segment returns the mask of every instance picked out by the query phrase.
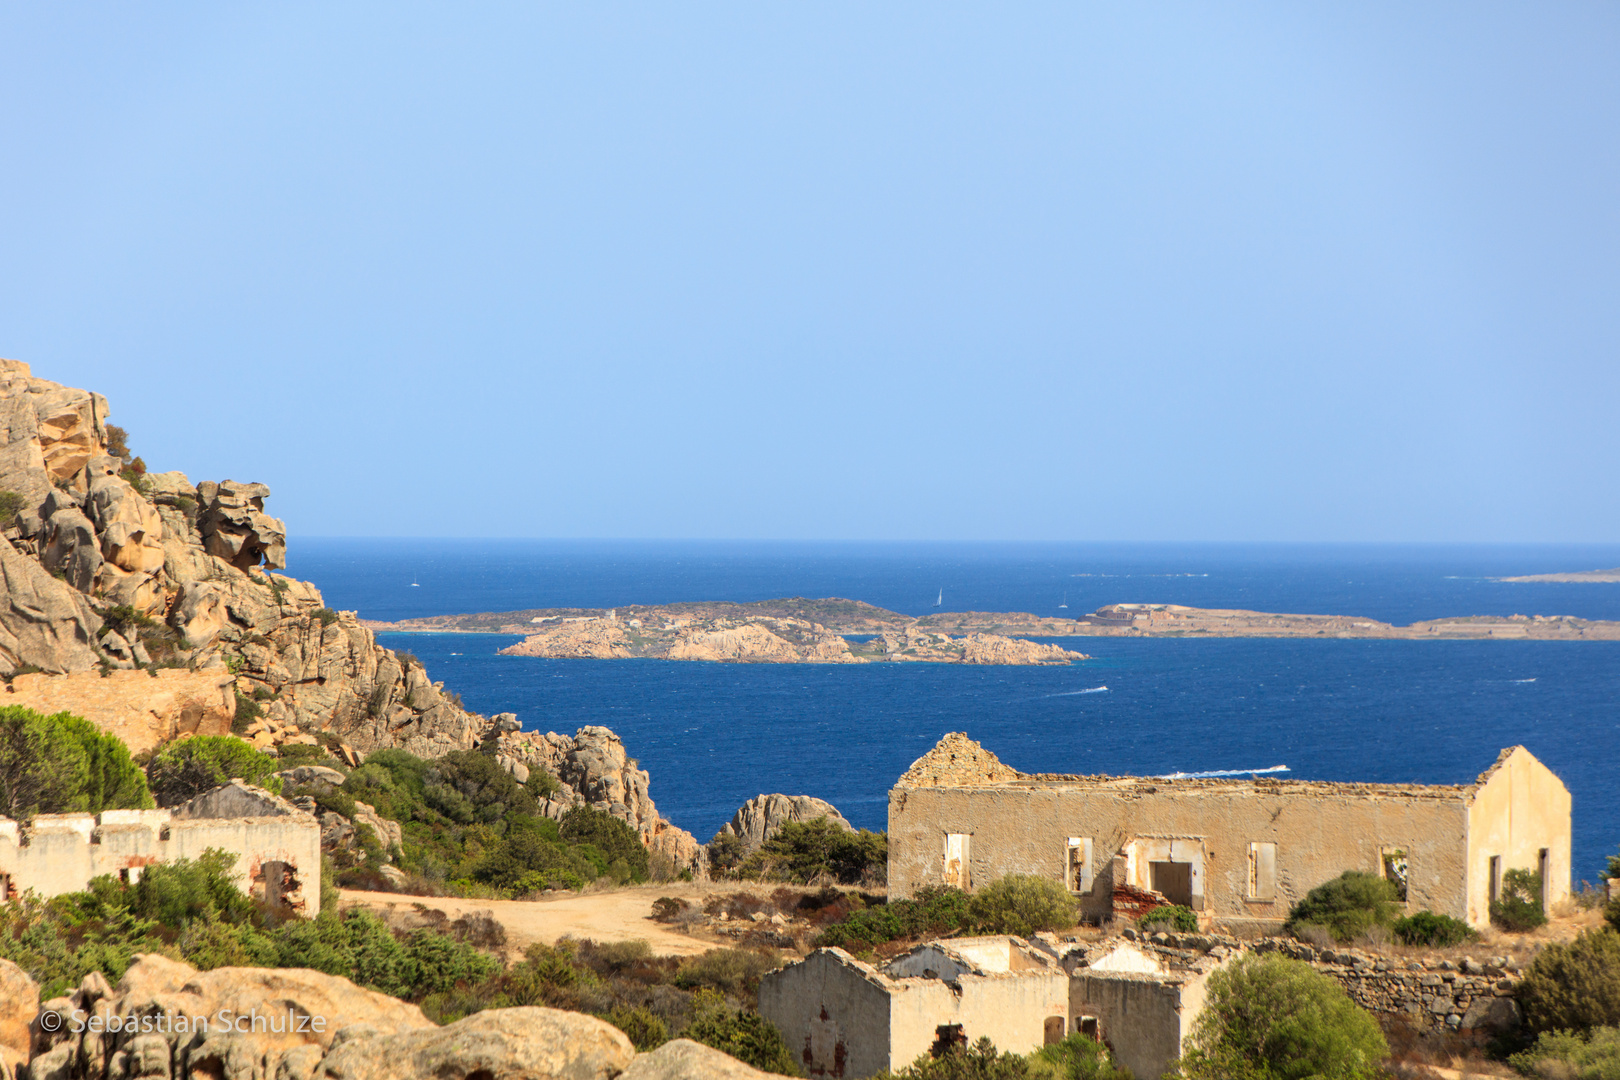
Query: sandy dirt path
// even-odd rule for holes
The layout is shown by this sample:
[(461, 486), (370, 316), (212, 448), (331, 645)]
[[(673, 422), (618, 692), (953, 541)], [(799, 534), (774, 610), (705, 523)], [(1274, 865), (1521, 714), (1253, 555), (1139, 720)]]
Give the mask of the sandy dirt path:
[(581, 894), (565, 893), (556, 898), (532, 901), (490, 900), (416, 896), (356, 890), (341, 890), (341, 908), (366, 907), (381, 912), (390, 907), (409, 913), (418, 903), (430, 910), (437, 909), (453, 919), (468, 912), (487, 911), (506, 928), (510, 950), (515, 956), (535, 942), (552, 943), (564, 935), (606, 942), (646, 940), (655, 955), (696, 955), (721, 946), (716, 942), (691, 937), (650, 919), (652, 904), (658, 897), (669, 896), (687, 900), (699, 906), (710, 896), (747, 887), (739, 884), (689, 883), (668, 883)]

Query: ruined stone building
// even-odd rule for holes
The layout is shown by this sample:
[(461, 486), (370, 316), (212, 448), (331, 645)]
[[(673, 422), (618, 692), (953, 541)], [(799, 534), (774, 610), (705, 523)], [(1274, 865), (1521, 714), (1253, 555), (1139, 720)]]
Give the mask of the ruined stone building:
[(857, 1079), (888, 1069), (896, 1071), (935, 1049), (988, 1037), (999, 1050), (1027, 1053), (1076, 1033), (1104, 1042), (1114, 1059), (1141, 1077), (1158, 1077), (1179, 1055), (1203, 1004), (1206, 977), (1230, 958), (1222, 949), (1215, 955), (1113, 940), (1088, 946), (1058, 943), (1047, 934), (1042, 942), (1003, 936), (943, 940), (926, 943), (878, 968), (857, 960), (840, 949), (824, 949), (764, 977), (759, 996), (760, 1013), (780, 1029), (806, 1076)]
[(1242, 932), (1275, 929), (1309, 890), (1351, 869), (1381, 874), (1394, 881), (1409, 910), (1431, 910), (1483, 927), (1508, 869), (1540, 871), (1548, 906), (1569, 898), (1571, 799), (1563, 783), (1522, 746), (1504, 750), (1490, 768), (1469, 785), (1362, 784), (1269, 779), (1198, 779), (1022, 774), (964, 735), (953, 732), (915, 763), (889, 794), (889, 885), (891, 897), (908, 897), (927, 884), (947, 884), (969, 890), (1009, 873), (1045, 876), (1067, 883), (1088, 922), (1107, 922), (1161, 903), (1180, 903), (1199, 913), (1201, 921)]
[(32, 890), (43, 898), (84, 889), (93, 878), (107, 874), (133, 884), (147, 866), (183, 858), (196, 859), (213, 847), (235, 854), (234, 878), (239, 888), (272, 904), (285, 903), (309, 918), (318, 914), (320, 902), (320, 828), (314, 817), (266, 791), (234, 781), (173, 809), (125, 810), (36, 816), (26, 827), (8, 818), (0, 818), (0, 902)]

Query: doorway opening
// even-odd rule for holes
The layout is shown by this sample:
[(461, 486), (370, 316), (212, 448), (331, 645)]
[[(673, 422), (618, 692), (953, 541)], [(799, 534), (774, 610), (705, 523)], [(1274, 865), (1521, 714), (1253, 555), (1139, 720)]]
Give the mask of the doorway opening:
[(1150, 888), (1164, 896), (1171, 904), (1192, 907), (1192, 864), (1183, 862), (1164, 862), (1154, 861), (1149, 863), (1150, 879)]

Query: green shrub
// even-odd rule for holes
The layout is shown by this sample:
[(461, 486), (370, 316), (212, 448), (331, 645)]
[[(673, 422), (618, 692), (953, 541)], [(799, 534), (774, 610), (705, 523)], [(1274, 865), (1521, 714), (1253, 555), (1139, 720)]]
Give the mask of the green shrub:
[(627, 864), (630, 879), (638, 882), (645, 881), (648, 875), (648, 853), (637, 832), (624, 822), (603, 811), (582, 805), (571, 810), (562, 818), (559, 828), (562, 839), (575, 844), (588, 844), (601, 853), (610, 866), (621, 859)]
[(730, 1009), (720, 995), (712, 991), (700, 991), (694, 998), (692, 1019), (682, 1037), (710, 1046), (762, 1071), (791, 1076), (800, 1075), (794, 1059), (778, 1029), (756, 1013)]
[(1521, 979), (1518, 995), (1526, 1026), (1532, 1032), (1568, 1030), (1584, 1033), (1598, 1027), (1620, 1027), (1620, 932), (1604, 927), (1586, 931), (1570, 943), (1551, 943), (1541, 950)]
[(25, 501), (24, 496), (17, 492), (10, 490), (0, 490), (0, 524), (9, 524), (17, 515), (23, 507)]
[(39, 813), (98, 812), (103, 810), (149, 808), (154, 804), (146, 782), (123, 743), (114, 736), (106, 735), (84, 719), (65, 712), (45, 716), (22, 706), (0, 707), (0, 814), (24, 821)]
[(1191, 909), (1182, 905), (1160, 905), (1143, 914), (1137, 922), (1142, 930), (1165, 929), (1181, 932), (1195, 932), (1198, 928), (1197, 916)]
[(715, 834), (707, 846), (708, 865), (715, 876), (725, 876), (742, 865), (749, 854), (746, 841), (735, 833), (723, 829)]
[(1292, 909), (1283, 929), (1291, 933), (1303, 925), (1323, 926), (1336, 941), (1343, 943), (1353, 940), (1375, 925), (1391, 926), (1399, 909), (1395, 884), (1379, 876), (1359, 871), (1347, 871), (1339, 877), (1314, 888)]
[[(1051, 1075), (1045, 1071), (1032, 1071), (1030, 1060), (1016, 1053), (999, 1052), (988, 1037), (982, 1037), (971, 1046), (952, 1046), (937, 1054), (924, 1054), (893, 1076), (910, 1080), (1022, 1080), (1033, 1075)], [(1114, 1073), (1113, 1076), (1129, 1077), (1129, 1073)], [(879, 1073), (878, 1080), (884, 1080), (888, 1074)]]
[(339, 620), (340, 616), (335, 610), (322, 607), (315, 614), (323, 628), (328, 627)]
[(1604, 911), (1604, 919), (1615, 931), (1620, 931), (1620, 896), (1606, 904)]
[(1077, 902), (1061, 882), (1045, 877), (1011, 874), (990, 883), (970, 898), (969, 909), (973, 923), (983, 932), (1012, 934), (1027, 937), (1038, 931), (1053, 931), (1073, 927), (1077, 916)]
[(629, 1007), (621, 1005), (604, 1014), (600, 1014), (600, 1018), (612, 1024), (627, 1035), (638, 1051), (645, 1052), (655, 1049), (669, 1040), (669, 1028), (665, 1021), (645, 1007)]
[(1440, 948), (1449, 947), (1476, 940), (1478, 933), (1466, 923), (1451, 916), (1438, 914), (1425, 910), (1397, 920), (1392, 927), (1395, 938), (1404, 945)]
[(683, 960), (675, 973), (673, 981), (679, 988), (693, 990), (709, 989), (730, 997), (751, 1000), (756, 996), (763, 976), (781, 966), (781, 960), (771, 954), (736, 948), (720, 948)]
[(1524, 932), (1546, 924), (1547, 918), (1543, 908), (1542, 895), (1543, 883), (1539, 873), (1523, 869), (1512, 869), (1504, 872), (1500, 897), (1490, 904), (1490, 916), (1494, 925), (1512, 932)]
[(920, 890), (914, 898), (893, 901), (882, 905), (854, 910), (843, 919), (829, 924), (814, 941), (817, 947), (871, 946), (901, 938), (927, 936), (948, 936), (970, 925), (972, 920), (968, 895), (960, 890), (939, 886), (930, 886)]
[(828, 878), (847, 884), (886, 880), (887, 854), (887, 835), (866, 830), (852, 831), (824, 816), (807, 822), (787, 822), (737, 869), (738, 877), (801, 883)]
[(1189, 1042), (1192, 1048), (1181, 1062), (1182, 1076), (1199, 1080), (1228, 1080), (1234, 1078), (1293, 1080), (1319, 1076), (1325, 1080), (1371, 1080), (1389, 1051), (1375, 1019), (1355, 1005), (1336, 981), (1315, 971), (1310, 965), (1274, 954), (1263, 956), (1249, 954), (1209, 976), (1205, 1008), (1195, 1023)]
[(103, 429), (106, 441), (106, 448), (108, 455), (118, 458), (127, 465), (131, 455), (127, 443), (127, 431), (118, 425), (106, 424)]
[(1593, 1029), (1588, 1038), (1570, 1031), (1544, 1032), (1530, 1048), (1509, 1058), (1509, 1063), (1522, 1074), (1542, 1080), (1620, 1080), (1620, 1027), (1599, 1027)]
[(1130, 1071), (1113, 1062), (1103, 1044), (1092, 1038), (1078, 1033), (1068, 1036), (1060, 1042), (1044, 1046), (1029, 1056), (1028, 1075), (1034, 1080), (1133, 1080)]
[(176, 806), (228, 782), (234, 778), (279, 794), (282, 782), (272, 774), (281, 767), (277, 759), (254, 749), (251, 745), (233, 736), (192, 736), (167, 745), (154, 755), (145, 772), (153, 795), (160, 806)]
[(250, 920), (255, 913), (253, 902), (239, 890), (232, 875), (237, 859), (232, 852), (210, 848), (195, 860), (184, 858), (148, 866), (130, 890), (128, 904), (134, 914), (171, 927), (180, 927), (194, 920), (224, 921), (233, 924)]

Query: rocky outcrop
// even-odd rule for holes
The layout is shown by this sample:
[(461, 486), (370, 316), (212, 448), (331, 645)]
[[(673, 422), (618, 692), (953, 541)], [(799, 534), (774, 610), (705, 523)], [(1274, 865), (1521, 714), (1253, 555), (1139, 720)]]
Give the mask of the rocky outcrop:
[[(420, 667), (381, 647), (351, 613), (331, 611), (313, 586), (273, 572), (285, 564), (286, 527), (265, 512), (268, 487), (231, 481), (192, 484), (180, 472), (138, 474), (108, 452), (105, 399), (30, 376), (27, 364), (0, 360), (0, 504), (16, 508), (0, 527), (0, 675), (28, 667), (55, 676), (168, 664), (198, 674), (195, 687), (165, 678), (100, 684), (32, 682), (27, 694), (64, 701), (139, 751), (180, 734), (214, 732), (229, 726), (238, 692), (262, 700), (263, 719), (254, 733), (259, 745), (314, 741), (316, 734), (333, 733), (357, 753), (393, 746), (427, 757), (477, 745), (488, 724), (450, 700)], [(90, 700), (95, 690), (112, 691), (102, 706)]]
[[(492, 1008), (440, 1028), (427, 1020), (416, 1006), (358, 987), (344, 979), (301, 969), (223, 968), (201, 973), (185, 964), (153, 954), (137, 957), (115, 989), (94, 972), (71, 995), (45, 1003), (52, 1020), (39, 1019), (20, 982), (15, 1014), (33, 1021), (32, 1038), (24, 1020), (22, 1050), (32, 1080), (471, 1080), (494, 1077), (503, 1080), (760, 1080), (764, 1075), (718, 1051), (682, 1039), (639, 1057), (629, 1039), (614, 1026), (585, 1014), (538, 1007)], [(9, 1000), (0, 997), (0, 1041), (17, 1033), (6, 1025)], [(7, 989), (14, 968), (0, 960), (0, 991)], [(249, 1019), (226, 1030), (225, 1017)]]
[(171, 817), (176, 820), (205, 819), (237, 819), (290, 816), (303, 813), (297, 806), (267, 790), (234, 779), (171, 809)]
[(689, 870), (701, 877), (705, 872), (702, 848), (693, 836), (661, 818), (649, 793), (650, 775), (629, 757), (621, 739), (607, 727), (584, 726), (571, 738), (555, 733), (521, 732), (512, 713), (495, 717), (495, 729), (485, 748), (494, 753), (498, 763), (516, 778), (526, 781), (536, 768), (556, 778), (560, 787), (541, 807), (543, 814), (558, 820), (575, 806), (586, 805), (606, 812), (636, 829), (651, 852), (668, 857), (676, 870)]
[(771, 1075), (755, 1069), (720, 1051), (687, 1039), (674, 1039), (648, 1053), (639, 1055), (618, 1080), (764, 1080)]
[(17, 1066), (28, 1061), (32, 1039), (30, 1027), (38, 1012), (39, 1004), (38, 986), (20, 967), (8, 960), (0, 958), (0, 1080), (13, 1080)]
[(721, 831), (735, 835), (743, 839), (749, 852), (758, 849), (788, 822), (805, 822), (825, 817), (845, 830), (854, 831), (853, 827), (832, 804), (810, 796), (791, 796), (780, 794), (761, 794), (743, 804)]
[(1057, 646), (990, 634), (974, 633), (959, 640), (962, 651), (962, 662), (966, 664), (1020, 665), (1067, 664), (1078, 659), (1086, 659), (1086, 655)]
[(523, 641), (499, 650), (499, 654), (572, 659), (605, 659), (628, 658), (634, 655), (629, 636), (614, 618), (583, 618), (569, 620), (526, 637)]
[(624, 1072), (636, 1057), (634, 1046), (622, 1031), (592, 1016), (539, 1007), (519, 1007), (483, 1011), (441, 1028), (348, 1040), (321, 1060), (318, 1075), (325, 1080), (438, 1080), (485, 1077), (507, 1080), (610, 1080)]
[(759, 618), (737, 624), (699, 628), (691, 627), (681, 630), (667, 653), (668, 659), (751, 662), (857, 663), (846, 639), (818, 625), (803, 620)]
[(221, 668), (198, 671), (171, 668), (149, 670), (115, 670), (103, 675), (96, 671), (55, 675), (37, 674), (17, 675), (0, 695), (0, 705), (24, 706), (46, 714), (65, 711), (85, 717), (103, 731), (117, 736), (135, 753), (143, 753), (182, 735), (218, 735), (230, 733), (236, 710), (235, 677)]

